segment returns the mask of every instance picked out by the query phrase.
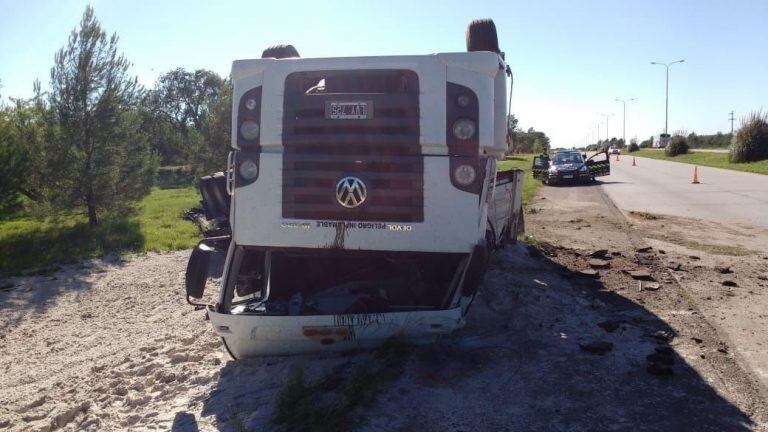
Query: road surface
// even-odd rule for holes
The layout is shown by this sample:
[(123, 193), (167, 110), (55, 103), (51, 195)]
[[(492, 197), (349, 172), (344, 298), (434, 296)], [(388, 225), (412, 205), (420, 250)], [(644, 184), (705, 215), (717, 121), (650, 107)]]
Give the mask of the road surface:
[[(636, 157), (637, 166), (632, 166), (632, 156), (622, 156), (619, 162), (612, 158), (611, 175), (604, 178), (602, 189), (619, 209), (629, 216), (634, 231), (656, 249), (666, 251), (659, 255), (701, 313), (719, 329), (742, 363), (756, 375), (768, 390), (768, 270), (768, 176), (707, 167), (698, 167), (700, 184), (691, 184), (694, 165)], [(652, 215), (632, 214), (631, 211), (647, 212)]]
[(768, 229), (768, 176), (708, 167), (698, 167), (699, 184), (692, 184), (694, 166), (689, 164), (637, 157), (637, 166), (632, 166), (632, 156), (623, 155), (617, 163), (614, 155), (611, 159), (611, 176), (604, 178), (603, 189), (620, 209), (626, 211), (637, 211), (701, 219), (722, 223), (741, 223)]
[[(729, 152), (728, 148), (693, 148), (688, 150), (691, 152), (699, 152), (720, 153), (727, 153)], [(651, 150), (662, 151), (664, 151), (664, 149), (658, 148), (651, 148)]]

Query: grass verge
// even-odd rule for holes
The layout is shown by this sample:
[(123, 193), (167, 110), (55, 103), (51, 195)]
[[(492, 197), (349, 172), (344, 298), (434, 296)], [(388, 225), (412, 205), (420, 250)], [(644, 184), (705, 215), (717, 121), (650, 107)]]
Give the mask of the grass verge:
[(518, 154), (520, 155), (509, 156), (504, 160), (499, 163), (499, 170), (506, 170), (516, 168), (521, 169), (525, 171), (525, 176), (523, 184), (523, 195), (522, 199), (523, 205), (527, 205), (537, 192), (541, 186), (541, 182), (533, 178), (531, 170), (534, 156), (533, 154)]
[(702, 152), (694, 152), (673, 157), (667, 156), (663, 150), (641, 149), (637, 152), (627, 153), (628, 156), (635, 156), (666, 160), (704, 166), (734, 170), (768, 175), (768, 160), (745, 163), (733, 163), (729, 162), (727, 153)]
[(193, 224), (180, 218), (183, 211), (199, 204), (199, 195), (194, 187), (173, 189), (155, 189), (138, 204), (136, 214), (104, 220), (98, 227), (90, 227), (83, 215), (76, 214), (62, 215), (41, 220), (22, 215), (0, 221), (0, 273), (9, 275), (45, 272), (53, 270), (60, 264), (72, 263), (114, 252), (143, 252), (154, 251), (161, 252), (191, 248), (198, 240), (198, 232)]

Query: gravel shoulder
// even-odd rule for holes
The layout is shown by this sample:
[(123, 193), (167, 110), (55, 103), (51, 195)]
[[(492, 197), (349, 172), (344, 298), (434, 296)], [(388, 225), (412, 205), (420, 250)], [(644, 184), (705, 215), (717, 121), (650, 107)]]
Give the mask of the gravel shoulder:
[[(69, 266), (52, 275), (9, 279), (0, 284), (0, 353), (0, 430), (42, 430), (282, 430), (274, 420), (288, 382), (299, 368), (317, 395), (299, 395), (312, 404), (295, 405), (297, 417), (308, 407), (349, 407), (339, 429), (452, 431), (467, 430), (766, 430), (766, 400), (758, 381), (743, 369), (729, 342), (706, 319), (696, 300), (687, 294), (656, 253), (635, 252), (648, 244), (632, 233), (630, 224), (596, 188), (546, 188), (532, 206), (540, 211), (528, 215), (527, 226), (539, 246), (513, 245), (495, 255), (483, 288), (468, 315), (466, 327), (435, 344), (398, 351), (396, 355), (382, 355), (382, 351), (266, 358), (244, 362), (231, 361), (200, 311), (193, 311), (182, 299), (183, 274), (189, 252), (142, 255), (93, 261), (79, 266)], [(580, 275), (596, 249), (607, 249), (607, 264), (596, 279)], [(638, 291), (638, 282), (622, 271), (645, 267), (660, 284), (659, 289)], [(388, 380), (359, 381), (359, 370), (380, 370), (383, 362), (392, 373)], [(659, 353), (668, 368), (654, 367), (647, 357)]]

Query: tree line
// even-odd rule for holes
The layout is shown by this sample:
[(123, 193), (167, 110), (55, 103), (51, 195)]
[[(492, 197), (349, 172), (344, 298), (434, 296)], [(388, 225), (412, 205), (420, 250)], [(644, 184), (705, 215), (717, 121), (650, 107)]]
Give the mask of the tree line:
[(118, 50), (118, 37), (103, 30), (92, 9), (88, 5), (77, 28), (72, 31), (65, 46), (55, 54), (47, 91), (43, 91), (39, 80), (33, 84), (33, 97), (29, 99), (9, 99), (10, 103), (3, 103), (0, 96), (0, 216), (14, 213), (23, 208), (42, 214), (55, 214), (62, 211), (73, 211), (86, 215), (91, 226), (98, 225), (104, 217), (130, 211), (137, 200), (148, 194), (160, 165), (183, 165), (196, 174), (224, 169), (230, 139), (232, 90), (230, 80), (208, 70), (188, 71), (180, 68), (162, 74), (153, 88), (143, 88), (129, 72), (131, 64)]
[(551, 147), (550, 138), (544, 132), (536, 131), (532, 126), (526, 130), (519, 128), (519, 121), (515, 115), (509, 113), (507, 125), (508, 135), (511, 139), (510, 152), (519, 154), (528, 153), (534, 153), (536, 154), (548, 152)]

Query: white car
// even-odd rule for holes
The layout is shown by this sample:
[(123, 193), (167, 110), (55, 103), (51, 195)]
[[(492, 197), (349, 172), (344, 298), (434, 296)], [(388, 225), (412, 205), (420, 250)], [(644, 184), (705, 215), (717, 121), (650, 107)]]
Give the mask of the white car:
[[(191, 255), (186, 274), (187, 301), (207, 310), (212, 326), (234, 358), (373, 347), (398, 334), (414, 342), (427, 342), (461, 327), (484, 274), (489, 253), (520, 233), (522, 177), (521, 170), (499, 171), (497, 164), (507, 149), (506, 79), (509, 69), (499, 48), (492, 20), (471, 22), (467, 37), (468, 52), (410, 56), (299, 58), (293, 46), (266, 50), (261, 59), (235, 61), (231, 72), (233, 83), (232, 150), (225, 182), (218, 176), (200, 184), (204, 199), (227, 201), (204, 205), (213, 218), (226, 218), (232, 234), (203, 240)], [(218, 300), (214, 305), (195, 302), (204, 295), (212, 250), (227, 249)]]
[(617, 147), (612, 147), (609, 149), (609, 153), (613, 155), (620, 155), (620, 149)]

